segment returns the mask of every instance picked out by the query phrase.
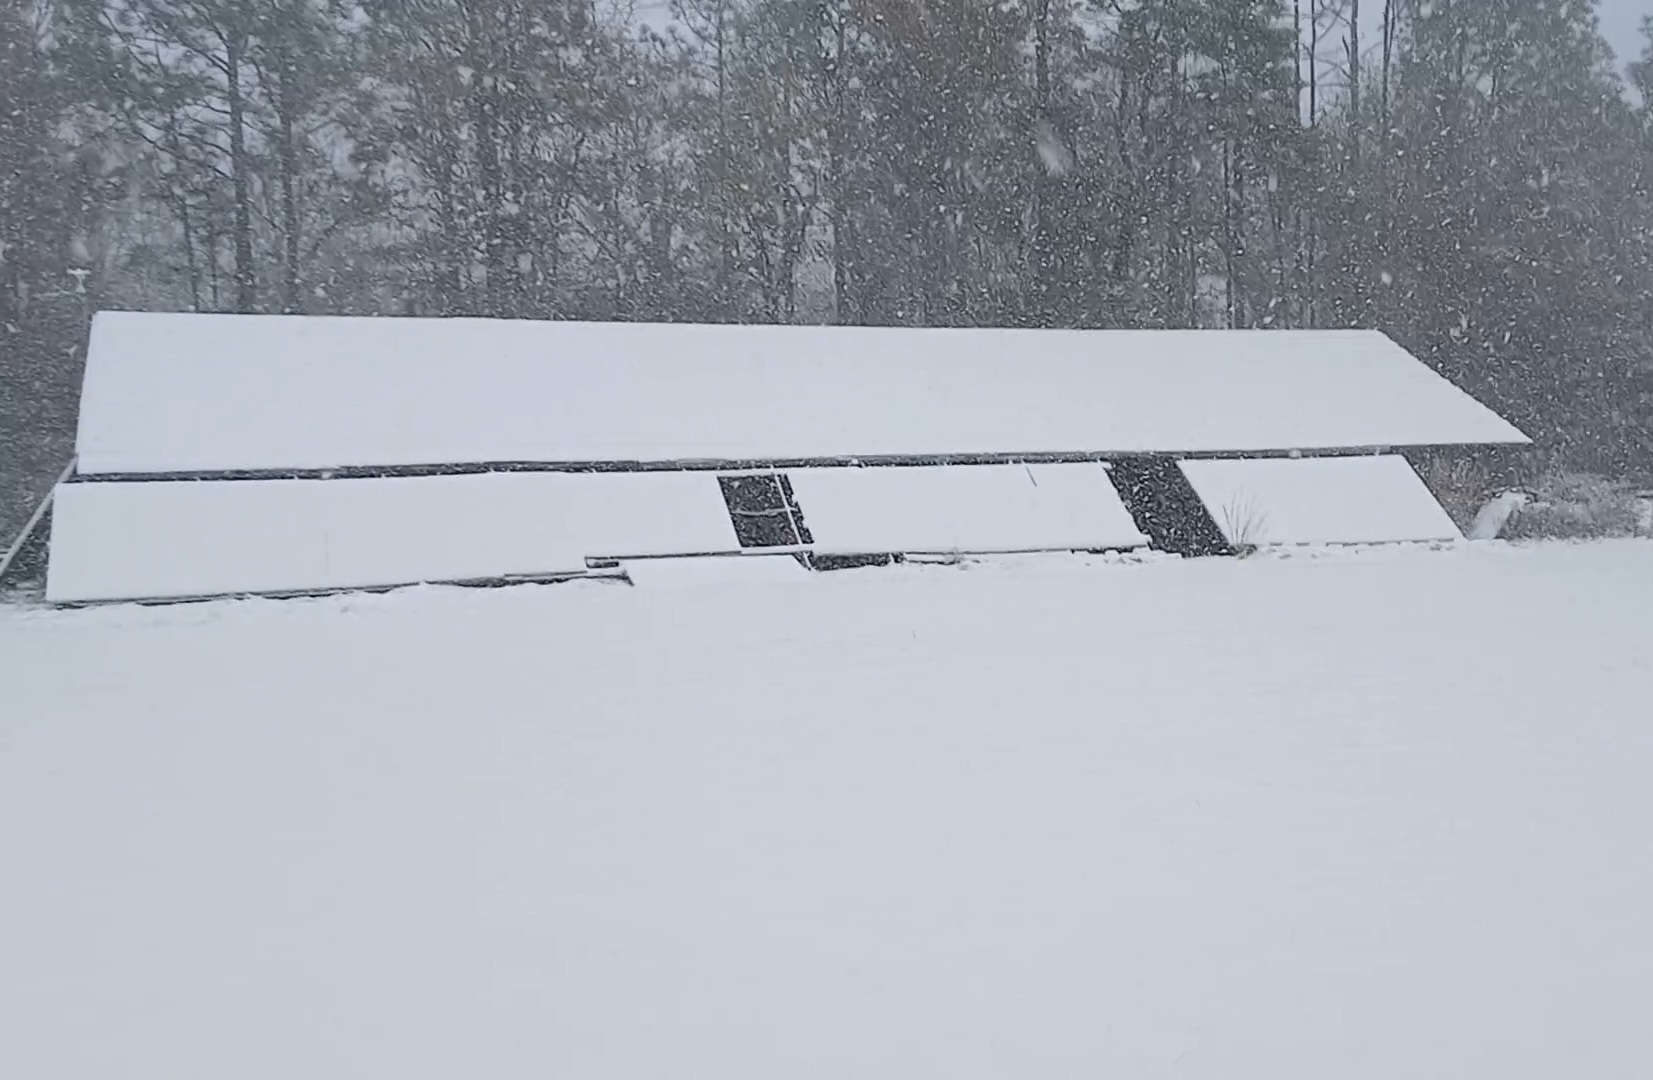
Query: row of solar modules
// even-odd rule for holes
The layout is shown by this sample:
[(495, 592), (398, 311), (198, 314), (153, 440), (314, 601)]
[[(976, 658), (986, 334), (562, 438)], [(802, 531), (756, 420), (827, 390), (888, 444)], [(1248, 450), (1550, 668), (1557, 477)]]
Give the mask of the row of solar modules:
[[(656, 472), (622, 473), (527, 472), (348, 479), (181, 480), (70, 482), (59, 487), (54, 510), (47, 599), (63, 603), (307, 592), (439, 582), (549, 578), (584, 574), (593, 565), (631, 560), (803, 550), (818, 555), (993, 553), (1132, 549), (1148, 545), (1154, 524), (1121, 498), (1102, 463), (801, 469), (770, 473)], [(1179, 466), (1211, 519), (1232, 544), (1359, 543), (1455, 539), (1459, 533), (1404, 459), (1385, 457), (1184, 461)]]

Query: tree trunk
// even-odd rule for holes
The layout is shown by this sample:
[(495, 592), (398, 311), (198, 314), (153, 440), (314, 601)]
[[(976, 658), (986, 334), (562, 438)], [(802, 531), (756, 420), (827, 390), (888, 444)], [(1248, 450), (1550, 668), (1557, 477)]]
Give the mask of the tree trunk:
[(723, 0), (716, 0), (714, 34), (716, 93), (716, 162), (714, 172), (718, 241), (715, 287), (719, 319), (735, 320), (739, 314), (735, 303), (733, 281), (735, 269), (734, 228), (730, 207), (733, 197), (732, 152), (728, 130), (726, 28), (726, 6)]
[(201, 285), (196, 248), (195, 232), (187, 193), (180, 192), (178, 200), (182, 235), (191, 300), (191, 309), (198, 312), (201, 308)]
[(1396, 15), (1395, 0), (1384, 0), (1383, 10), (1380, 115), (1380, 139), (1382, 145), (1387, 146), (1389, 140), (1390, 120), (1390, 90)]
[[(1321, 13), (1318, 6), (1311, 6), (1311, 14), (1309, 28), (1310, 39), (1308, 51), (1308, 90), (1309, 94), (1308, 115), (1308, 126), (1312, 129), (1316, 128), (1318, 123), (1318, 52), (1320, 41), (1320, 21)], [(1311, 0), (1311, 5), (1317, 5), (1319, 0)]]
[(295, 84), (296, 70), (291, 43), (284, 41), (278, 47), (278, 92), (276, 102), (277, 109), (284, 253), (283, 262), (282, 310), (287, 313), (297, 313), (301, 310), (300, 293), (300, 232), (297, 187), (298, 161), (295, 133), (298, 91)]
[(1301, 124), (1302, 115), (1304, 84), (1302, 30), (1302, 0), (1294, 0), (1293, 15), (1293, 41), (1294, 83), (1295, 91), (1293, 100), (1294, 114)]
[(503, 74), (500, 69), (494, 0), (484, 0), (466, 7), (467, 60), (475, 83), (468, 89), (477, 169), (478, 230), (483, 272), (482, 313), (493, 316), (505, 316), (505, 292), (504, 180), (501, 144), (499, 82)]
[(831, 120), (832, 128), (828, 141), (830, 184), (834, 321), (840, 324), (853, 321), (853, 304), (850, 283), (849, 238), (851, 226), (845, 208), (847, 189), (845, 174), (847, 156), (848, 122), (846, 94), (846, 33), (843, 11), (839, 10), (833, 28), (834, 60), (829, 82), (832, 99)]
[(1360, 161), (1361, 99), (1360, 7), (1360, 0), (1350, 0), (1350, 25), (1348, 51), (1349, 75), (1350, 157), (1353, 170), (1358, 173)]
[[(1056, 272), (1049, 205), (1053, 183), (1048, 166), (1038, 173), (1031, 188), (1033, 228), (1032, 258), (1034, 310), (1032, 314), (1037, 325), (1049, 325), (1055, 314), (1051, 276)], [(1047, 140), (1056, 138), (1049, 116), (1050, 91), (1048, 27), (1051, 0), (1038, 0), (1035, 17), (1035, 121), (1038, 126), (1034, 133), (1035, 138)], [(1044, 148), (1043, 153), (1052, 153), (1051, 148)]]
[(235, 310), (251, 314), (258, 306), (258, 274), (253, 268), (253, 198), (251, 194), (250, 163), (246, 154), (246, 107), (241, 86), (241, 57), (246, 49), (246, 37), (237, 26), (226, 33), (223, 41), (225, 60), (225, 92), (230, 104), (230, 177), (235, 197)]
[(250, 183), (250, 164), (245, 143), (245, 113), (241, 69), (246, 39), (239, 27), (231, 27), (224, 36), (226, 88), (230, 128), (229, 132), (234, 211), (233, 256), (234, 260), (235, 310), (249, 314), (257, 309), (256, 274), (253, 259)]

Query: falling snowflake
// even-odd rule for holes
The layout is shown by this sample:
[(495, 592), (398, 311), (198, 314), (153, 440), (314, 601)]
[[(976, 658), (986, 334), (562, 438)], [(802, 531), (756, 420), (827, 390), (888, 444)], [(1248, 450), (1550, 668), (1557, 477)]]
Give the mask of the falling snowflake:
[(1054, 177), (1068, 176), (1074, 165), (1074, 159), (1055, 128), (1046, 120), (1039, 120), (1035, 127), (1035, 147), (1047, 175)]

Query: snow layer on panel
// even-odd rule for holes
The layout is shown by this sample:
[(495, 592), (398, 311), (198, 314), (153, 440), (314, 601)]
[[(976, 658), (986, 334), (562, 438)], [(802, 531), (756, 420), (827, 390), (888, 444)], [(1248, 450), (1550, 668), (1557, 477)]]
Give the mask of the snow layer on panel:
[(521, 473), (386, 479), (70, 483), (59, 486), (49, 562), (48, 600), (66, 602), (289, 591), (584, 571), (586, 557), (733, 550), (738, 547), (714, 476), (707, 474), (566, 475)]
[(1128, 548), (1146, 544), (1100, 463), (1047, 465), (844, 468), (791, 470), (788, 474), (805, 524), (814, 538), (814, 550), (826, 553), (921, 552), (988, 552)]
[(679, 558), (655, 558), (627, 560), (623, 563), (626, 574), (635, 585), (648, 588), (665, 587), (717, 588), (762, 583), (797, 582), (809, 579), (809, 573), (797, 559), (790, 555), (741, 555)]
[(1646, 723), (1653, 543), (1342, 553), (1329, 559), (1173, 562), (1075, 571), (822, 574), (805, 589), (420, 591), (302, 603), (40, 613), (0, 607), (0, 958), (0, 1054), (7, 1080), (428, 1080), (1198, 1078), (1205, 1080), (1641, 1080), (1652, 1058), (1653, 726)]
[(530, 461), (775, 460), (924, 455), (1244, 450), (1524, 442), (1522, 434), (1376, 331), (1100, 331), (557, 323), (520, 321), (103, 313), (94, 321), (80, 418), (79, 467), (84, 474)]
[(1395, 455), (1345, 458), (1183, 461), (1180, 467), (1230, 543), (1253, 544), (1366, 543), (1462, 539), (1457, 527), (1404, 458)]

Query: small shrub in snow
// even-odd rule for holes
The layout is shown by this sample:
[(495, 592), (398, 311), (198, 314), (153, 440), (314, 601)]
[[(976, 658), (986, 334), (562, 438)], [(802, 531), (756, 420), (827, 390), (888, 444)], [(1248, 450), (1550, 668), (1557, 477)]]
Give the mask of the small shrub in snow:
[(1223, 530), (1237, 556), (1246, 557), (1256, 553), (1267, 532), (1267, 515), (1249, 501), (1237, 496), (1222, 507)]
[(1533, 488), (1534, 498), (1517, 512), (1503, 532), (1506, 539), (1592, 539), (1632, 536), (1639, 532), (1640, 501), (1636, 490), (1626, 485), (1590, 475), (1566, 473), (1546, 477)]

